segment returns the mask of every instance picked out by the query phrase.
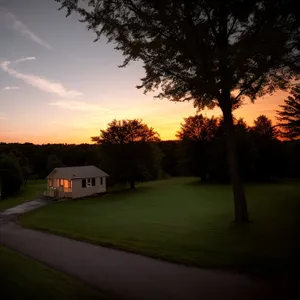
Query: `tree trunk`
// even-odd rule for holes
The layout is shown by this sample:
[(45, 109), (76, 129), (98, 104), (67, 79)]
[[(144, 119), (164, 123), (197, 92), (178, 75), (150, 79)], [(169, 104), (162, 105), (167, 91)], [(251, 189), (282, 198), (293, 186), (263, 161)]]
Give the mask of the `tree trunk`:
[[(231, 182), (233, 187), (234, 203), (234, 210), (235, 222), (240, 224), (243, 223), (248, 222), (248, 214), (247, 205), (244, 187), (240, 176), (238, 164), (236, 145), (234, 126), (232, 113), (230, 104), (229, 106), (228, 108), (223, 108), (224, 122), (226, 133), (227, 155), (228, 162)], [(230, 103), (230, 98), (228, 101)]]
[(129, 180), (130, 187), (131, 189), (135, 189), (135, 184), (134, 180)]
[(236, 223), (244, 223), (248, 221), (248, 216), (246, 199), (243, 184), (239, 172), (236, 147), (235, 135), (232, 112), (232, 106), (230, 90), (232, 86), (232, 75), (228, 68), (229, 63), (228, 42), (228, 16), (229, 12), (227, 7), (228, 3), (227, 1), (220, 1), (219, 14), (219, 36), (218, 40), (219, 50), (219, 68), (221, 79), (221, 90), (219, 102), (221, 108), (223, 112), (225, 129), (226, 133), (227, 155), (230, 177), (233, 188), (234, 204), (234, 214)]

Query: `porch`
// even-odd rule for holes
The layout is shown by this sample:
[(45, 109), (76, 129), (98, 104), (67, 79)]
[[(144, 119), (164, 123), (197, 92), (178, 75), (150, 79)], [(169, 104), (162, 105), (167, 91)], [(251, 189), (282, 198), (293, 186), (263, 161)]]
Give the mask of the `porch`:
[(52, 187), (48, 187), (44, 194), (45, 194), (45, 196), (56, 198), (72, 198), (72, 189), (70, 188)]
[(55, 198), (72, 198), (72, 181), (64, 179), (55, 179), (49, 178), (48, 180), (47, 189), (44, 194), (47, 196)]

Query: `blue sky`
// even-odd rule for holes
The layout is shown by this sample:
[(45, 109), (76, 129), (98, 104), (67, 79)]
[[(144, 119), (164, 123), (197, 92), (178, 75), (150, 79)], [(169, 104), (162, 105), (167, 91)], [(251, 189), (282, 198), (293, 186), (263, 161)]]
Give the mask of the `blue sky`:
[[(196, 113), (192, 103), (174, 103), (167, 100), (153, 100), (153, 94), (144, 95), (142, 91), (135, 88), (144, 73), (141, 62), (134, 63), (126, 68), (117, 68), (123, 61), (122, 53), (114, 50), (112, 44), (107, 44), (105, 37), (94, 44), (95, 33), (88, 32), (83, 24), (79, 23), (74, 15), (65, 18), (65, 11), (58, 11), (59, 4), (52, 0), (2, 0), (0, 6), (0, 141), (15, 142), (52, 143), (56, 142), (73, 143), (90, 142), (90, 137), (98, 134), (112, 119), (133, 118), (141, 118), (160, 133), (162, 139), (173, 139), (184, 118)], [(244, 117), (251, 125), (254, 118), (263, 113), (270, 117), (274, 117), (274, 111), (284, 98), (284, 92), (258, 100), (256, 105), (250, 104), (238, 110), (235, 115)], [(219, 110), (206, 112), (207, 115), (219, 115)]]

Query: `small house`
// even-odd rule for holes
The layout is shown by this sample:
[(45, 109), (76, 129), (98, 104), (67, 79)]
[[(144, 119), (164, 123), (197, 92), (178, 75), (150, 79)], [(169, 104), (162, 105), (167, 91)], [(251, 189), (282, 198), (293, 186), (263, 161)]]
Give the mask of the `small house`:
[(47, 181), (47, 188), (46, 195), (51, 197), (58, 198), (79, 198), (106, 192), (106, 179), (109, 175), (95, 166), (80, 166), (78, 167), (62, 167), (56, 168), (46, 177)]

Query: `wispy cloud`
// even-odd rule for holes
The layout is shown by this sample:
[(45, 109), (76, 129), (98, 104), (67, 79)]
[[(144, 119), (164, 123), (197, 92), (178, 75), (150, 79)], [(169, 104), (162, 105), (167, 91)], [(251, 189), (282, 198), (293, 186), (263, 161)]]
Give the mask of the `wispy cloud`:
[(13, 62), (16, 63), (23, 62), (29, 60), (34, 60), (37, 58), (33, 57), (23, 57), (25, 58), (21, 58)]
[(10, 65), (13, 63), (18, 63), (23, 61), (36, 59), (33, 57), (29, 57), (25, 58), (22, 58), (13, 62), (8, 61), (4, 61), (0, 62), (0, 68), (11, 76), (15, 78), (23, 80), (26, 83), (46, 92), (58, 95), (65, 98), (72, 98), (84, 95), (80, 92), (75, 90), (68, 89), (61, 84), (61, 83), (50, 80), (37, 75), (22, 73), (11, 68)]
[(90, 103), (89, 103), (81, 101), (77, 101), (63, 100), (65, 101), (61, 101), (51, 102), (48, 104), (51, 106), (56, 106), (65, 109), (74, 111), (89, 112), (97, 112), (110, 113), (111, 111), (110, 109), (102, 108), (104, 107), (98, 104)]
[(43, 46), (48, 49), (52, 49), (52, 47), (41, 38), (28, 28), (28, 26), (23, 23), (12, 13), (3, 8), (0, 7), (0, 15), (4, 15), (4, 20), (7, 26), (18, 32), (22, 35), (39, 44)]
[(19, 90), (20, 88), (16, 86), (7, 86), (3, 88), (2, 87), (2, 91)]

